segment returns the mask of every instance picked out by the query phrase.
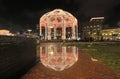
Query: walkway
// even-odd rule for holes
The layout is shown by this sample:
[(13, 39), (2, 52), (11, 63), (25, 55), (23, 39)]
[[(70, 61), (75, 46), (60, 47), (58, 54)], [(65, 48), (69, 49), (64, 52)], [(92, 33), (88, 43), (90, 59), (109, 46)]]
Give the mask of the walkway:
[(26, 73), (21, 79), (120, 79), (120, 74), (117, 73), (113, 71), (107, 67), (105, 66), (107, 65), (102, 64), (98, 61), (97, 61), (89, 56), (88, 54), (84, 53), (82, 53), (79, 49), (79, 58), (77, 62), (71, 67), (62, 71), (58, 72), (60, 71), (55, 71), (51, 69), (47, 68), (40, 63), (40, 62), (34, 66), (31, 70)]

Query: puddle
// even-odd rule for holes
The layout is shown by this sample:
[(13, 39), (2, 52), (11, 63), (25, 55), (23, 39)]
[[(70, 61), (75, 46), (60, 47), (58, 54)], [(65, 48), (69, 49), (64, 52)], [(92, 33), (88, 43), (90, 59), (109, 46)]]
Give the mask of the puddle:
[(74, 65), (74, 63), (76, 63), (78, 59), (78, 48), (74, 46), (66, 47), (67, 46), (53, 45), (47, 44), (49, 45), (40, 46), (40, 58), (41, 62), (45, 67), (50, 68), (56, 71), (61, 71), (70, 67)]

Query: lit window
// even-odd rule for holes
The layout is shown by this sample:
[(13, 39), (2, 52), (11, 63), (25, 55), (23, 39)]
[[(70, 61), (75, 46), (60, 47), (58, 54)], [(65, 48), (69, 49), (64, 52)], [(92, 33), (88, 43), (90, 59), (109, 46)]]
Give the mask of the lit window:
[(107, 34), (106, 34), (104, 35), (109, 35)]
[(100, 25), (97, 25), (97, 27), (100, 27)]
[(113, 35), (111, 33), (108, 35)]
[(96, 34), (95, 32), (94, 34)]

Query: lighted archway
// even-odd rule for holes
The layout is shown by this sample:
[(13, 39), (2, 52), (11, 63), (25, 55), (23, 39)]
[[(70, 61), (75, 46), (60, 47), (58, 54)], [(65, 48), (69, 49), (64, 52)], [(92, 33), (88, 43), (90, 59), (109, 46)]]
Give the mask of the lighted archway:
[(60, 9), (56, 9), (54, 10), (49, 12), (43, 15), (40, 19), (40, 33), (41, 39), (50, 40), (55, 39), (53, 40), (57, 39), (66, 40), (66, 39), (71, 40), (76, 40), (78, 35), (78, 23), (76, 18), (71, 14), (66, 11), (64, 11)]

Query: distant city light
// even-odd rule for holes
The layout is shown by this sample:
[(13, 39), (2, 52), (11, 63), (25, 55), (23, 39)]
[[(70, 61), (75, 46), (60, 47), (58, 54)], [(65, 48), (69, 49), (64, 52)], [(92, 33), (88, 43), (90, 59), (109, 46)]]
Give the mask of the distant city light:
[(30, 32), (33, 30), (29, 29), (26, 31)]
[(7, 30), (0, 30), (0, 35), (12, 36), (13, 36), (15, 35), (9, 32), (11, 31)]
[(79, 36), (77, 39), (78, 41), (82, 39), (80, 38)]
[(29, 36), (32, 31), (31, 29), (30, 29), (26, 30), (29, 32)]

